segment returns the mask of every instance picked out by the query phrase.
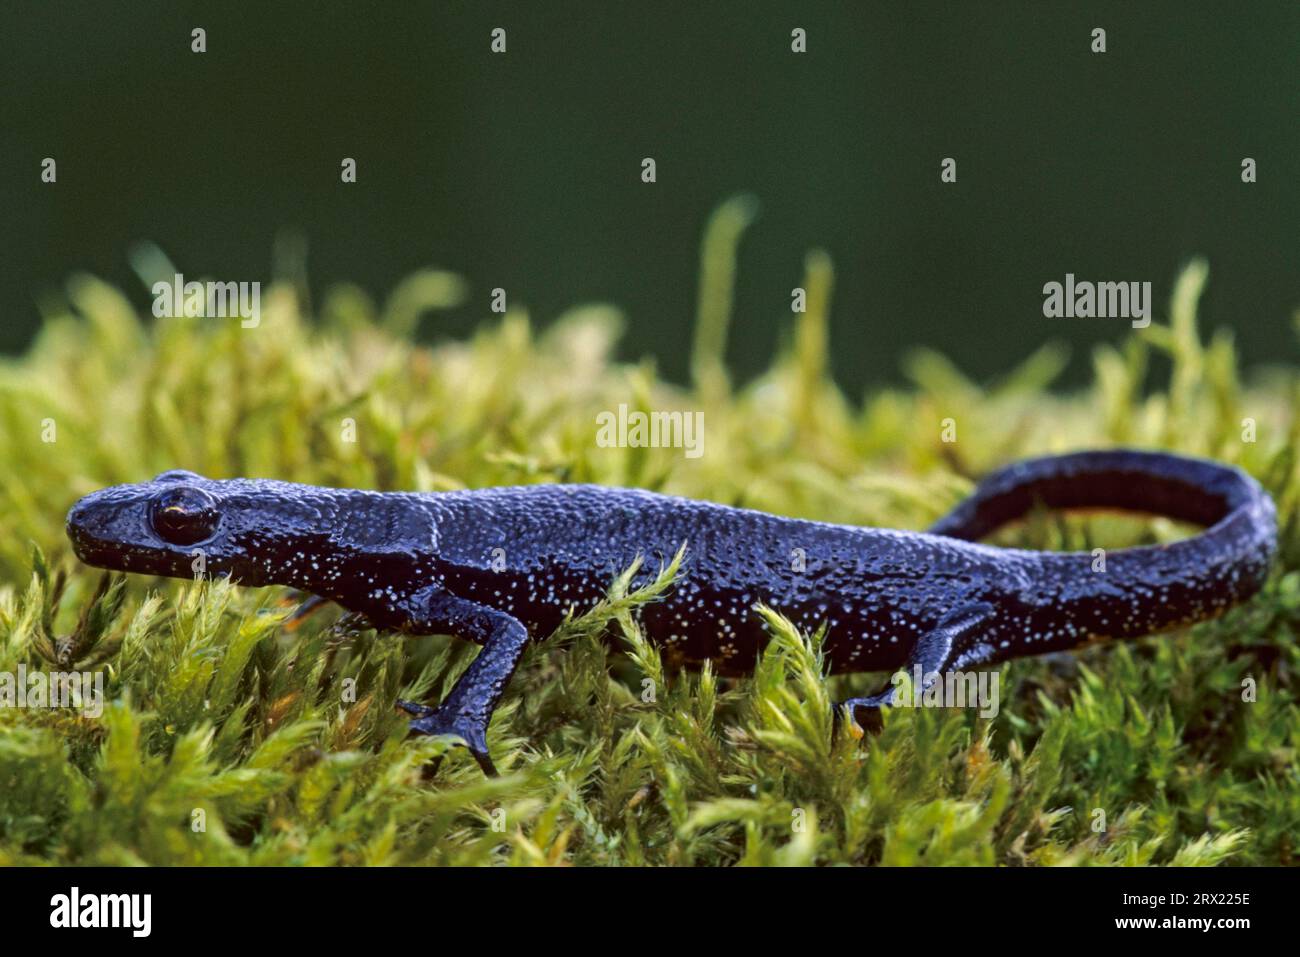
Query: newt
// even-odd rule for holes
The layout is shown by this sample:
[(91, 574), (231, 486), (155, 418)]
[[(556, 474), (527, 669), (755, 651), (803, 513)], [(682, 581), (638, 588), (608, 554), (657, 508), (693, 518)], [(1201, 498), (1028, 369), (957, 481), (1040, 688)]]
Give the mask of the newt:
[[(670, 591), (638, 612), (649, 638), (683, 664), (711, 662), (720, 675), (749, 672), (768, 636), (753, 606), (765, 603), (807, 631), (828, 625), (824, 650), (831, 672), (921, 670), (926, 682), (951, 671), (992, 665), (1009, 658), (1075, 648), (1093, 640), (1135, 638), (1213, 618), (1261, 589), (1277, 549), (1275, 504), (1255, 480), (1233, 466), (1160, 452), (1107, 450), (1030, 459), (984, 477), (970, 497), (924, 533), (803, 520), (635, 489), (558, 484), (429, 493), (384, 493), (256, 479), (211, 480), (184, 470), (167, 471), (147, 483), (112, 486), (83, 497), (69, 512), (66, 525), (76, 556), (87, 564), (130, 573), (190, 578), (198, 555), (206, 571), (248, 586), (286, 585), (342, 606), (379, 627), (416, 635), (448, 634), (483, 646), (467, 670), (438, 706), (404, 702), (413, 734), (457, 736), (488, 774), (495, 773), (486, 742), (489, 722), (529, 641), (552, 634), (569, 611), (587, 609), (604, 597), (611, 581), (640, 558), (648, 560), (631, 585), (654, 578), (653, 561), (668, 562), (685, 542), (687, 551)], [(1199, 534), (1167, 544), (1116, 549), (1099, 564), (1091, 552), (1054, 552), (995, 547), (978, 541), (1037, 507), (1118, 509), (1162, 515), (1204, 527)], [(871, 717), (893, 694), (889, 686), (877, 695), (847, 699), (843, 715)]]

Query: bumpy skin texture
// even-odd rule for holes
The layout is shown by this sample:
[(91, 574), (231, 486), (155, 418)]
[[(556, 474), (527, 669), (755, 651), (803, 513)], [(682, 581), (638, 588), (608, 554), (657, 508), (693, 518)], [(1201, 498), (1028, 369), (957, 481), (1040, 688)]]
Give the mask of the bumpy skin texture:
[[(927, 533), (880, 530), (798, 520), (636, 490), (588, 486), (545, 485), (430, 494), (378, 493), (257, 480), (214, 481), (186, 472), (168, 472), (149, 483), (111, 487), (81, 499), (69, 513), (67, 527), (77, 555), (86, 563), (132, 572), (190, 578), (199, 552), (208, 575), (226, 575), (246, 585), (293, 585), (364, 615), (377, 625), (417, 634), (448, 633), (486, 645), (447, 700), (435, 709), (409, 704), (415, 732), (459, 734), (488, 771), (486, 725), (529, 637), (545, 638), (571, 607), (580, 612), (600, 599), (613, 578), (642, 556), (644, 582), (685, 543), (688, 554), (671, 593), (641, 611), (647, 632), (673, 663), (694, 664), (710, 658), (721, 674), (747, 673), (766, 637), (752, 606), (765, 602), (808, 630), (828, 622), (827, 656), (834, 671), (887, 670), (920, 664), (925, 674), (1077, 646), (1092, 639), (1140, 636), (1212, 617), (1260, 589), (1277, 546), (1274, 504), (1254, 480), (1233, 467), (1166, 454), (1120, 450), (1077, 454), (1024, 461), (989, 476), (968, 500)], [(1091, 553), (1052, 553), (996, 548), (974, 542), (1038, 504), (1058, 508), (1117, 508), (1162, 514), (1208, 526), (1203, 534), (1173, 544), (1111, 551), (1101, 573)], [(874, 708), (888, 699), (882, 695), (847, 702), (856, 708)]]

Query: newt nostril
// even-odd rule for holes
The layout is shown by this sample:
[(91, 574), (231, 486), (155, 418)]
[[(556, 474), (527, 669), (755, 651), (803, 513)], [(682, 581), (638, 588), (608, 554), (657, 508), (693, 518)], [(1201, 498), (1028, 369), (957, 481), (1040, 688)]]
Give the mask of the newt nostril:
[(95, 515), (93, 504), (88, 500), (93, 496), (87, 496), (75, 503), (69, 511), (65, 523), (65, 530), (79, 559), (84, 561), (95, 541), (93, 530)]
[(83, 499), (75, 503), (69, 511), (66, 519), (65, 526), (67, 531), (70, 536), (75, 536), (83, 528), (86, 512), (85, 500)]

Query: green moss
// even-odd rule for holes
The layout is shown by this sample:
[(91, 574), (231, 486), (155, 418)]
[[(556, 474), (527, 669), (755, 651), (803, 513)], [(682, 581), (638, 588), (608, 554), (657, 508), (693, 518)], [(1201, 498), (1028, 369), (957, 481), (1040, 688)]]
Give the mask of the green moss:
[[(116, 291), (89, 277), (74, 278), (31, 351), (0, 370), (0, 669), (102, 669), (109, 706), (96, 718), (70, 710), (0, 708), (0, 863), (1027, 864), (1290, 863), (1300, 818), (1296, 757), (1300, 534), (1296, 525), (1297, 371), (1271, 370), (1244, 387), (1228, 336), (1203, 344), (1193, 318), (1205, 268), (1195, 264), (1181, 278), (1169, 322), (1097, 351), (1095, 385), (1075, 395), (1048, 393), (1063, 356), (1047, 347), (986, 389), (934, 352), (910, 357), (914, 387), (849, 399), (827, 377), (831, 263), (819, 252), (808, 257), (809, 312), (792, 317), (787, 345), (758, 380), (737, 388), (723, 365), (734, 244), (750, 213), (744, 200), (724, 208), (706, 242), (693, 386), (665, 383), (650, 365), (613, 362), (619, 314), (605, 305), (575, 310), (538, 335), (520, 310), (489, 321), (472, 340), (421, 349), (408, 341), (423, 312), (459, 296), (459, 281), (438, 272), (414, 277), (378, 309), (355, 289), (335, 289), (308, 320), (297, 283), (281, 282), (265, 292), (261, 326), (202, 319), (142, 321)], [(979, 473), (1020, 455), (1119, 443), (1170, 448), (1238, 462), (1264, 480), (1278, 501), (1284, 531), (1279, 571), (1255, 603), (1186, 633), (1003, 666), (1002, 711), (990, 720), (968, 711), (896, 710), (866, 743), (831, 734), (830, 701), (873, 688), (880, 676), (822, 677), (819, 641), (766, 612), (773, 639), (750, 679), (674, 671), (636, 629), (628, 610), (653, 596), (612, 582), (611, 600), (528, 653), (490, 730), (501, 779), (486, 781), (465, 753), (438, 740), (406, 740), (395, 697), (437, 699), (476, 652), (448, 638), (401, 640), (326, 611), (290, 628), (290, 595), (205, 583), (106, 578), (71, 559), (61, 524), (79, 494), (173, 468), (377, 489), (433, 490), (536, 481), (590, 481), (655, 488), (794, 516), (919, 529), (963, 497)], [(604, 449), (594, 443), (596, 414), (624, 402), (643, 409), (703, 409), (707, 442), (699, 460), (672, 449)], [(1008, 534), (1006, 541), (1045, 547), (1160, 540), (1179, 533), (1167, 523), (1042, 518)], [(1146, 371), (1155, 354), (1173, 363), (1167, 388)], [(436, 779), (421, 780), (420, 765), (446, 751)], [(957, 442), (940, 442), (941, 421), (956, 419)], [(1256, 420), (1257, 442), (1242, 442), (1242, 419)], [(1257, 683), (1258, 700), (1242, 702), (1243, 679)]]

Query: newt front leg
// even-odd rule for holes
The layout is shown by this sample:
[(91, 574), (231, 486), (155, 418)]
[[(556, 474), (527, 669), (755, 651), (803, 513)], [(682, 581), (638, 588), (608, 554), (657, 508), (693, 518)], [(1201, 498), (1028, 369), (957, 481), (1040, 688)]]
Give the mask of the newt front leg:
[(461, 738), (486, 774), (493, 776), (497, 774), (488, 752), (487, 731), (490, 720), (529, 640), (527, 630), (519, 620), (502, 611), (459, 598), (439, 588), (431, 587), (415, 594), (409, 604), (410, 619), (405, 630), (420, 634), (444, 633), (483, 645), (480, 652), (443, 701), (433, 708), (400, 701), (402, 708), (422, 715), (409, 723), (411, 733), (423, 735), (453, 735)]

